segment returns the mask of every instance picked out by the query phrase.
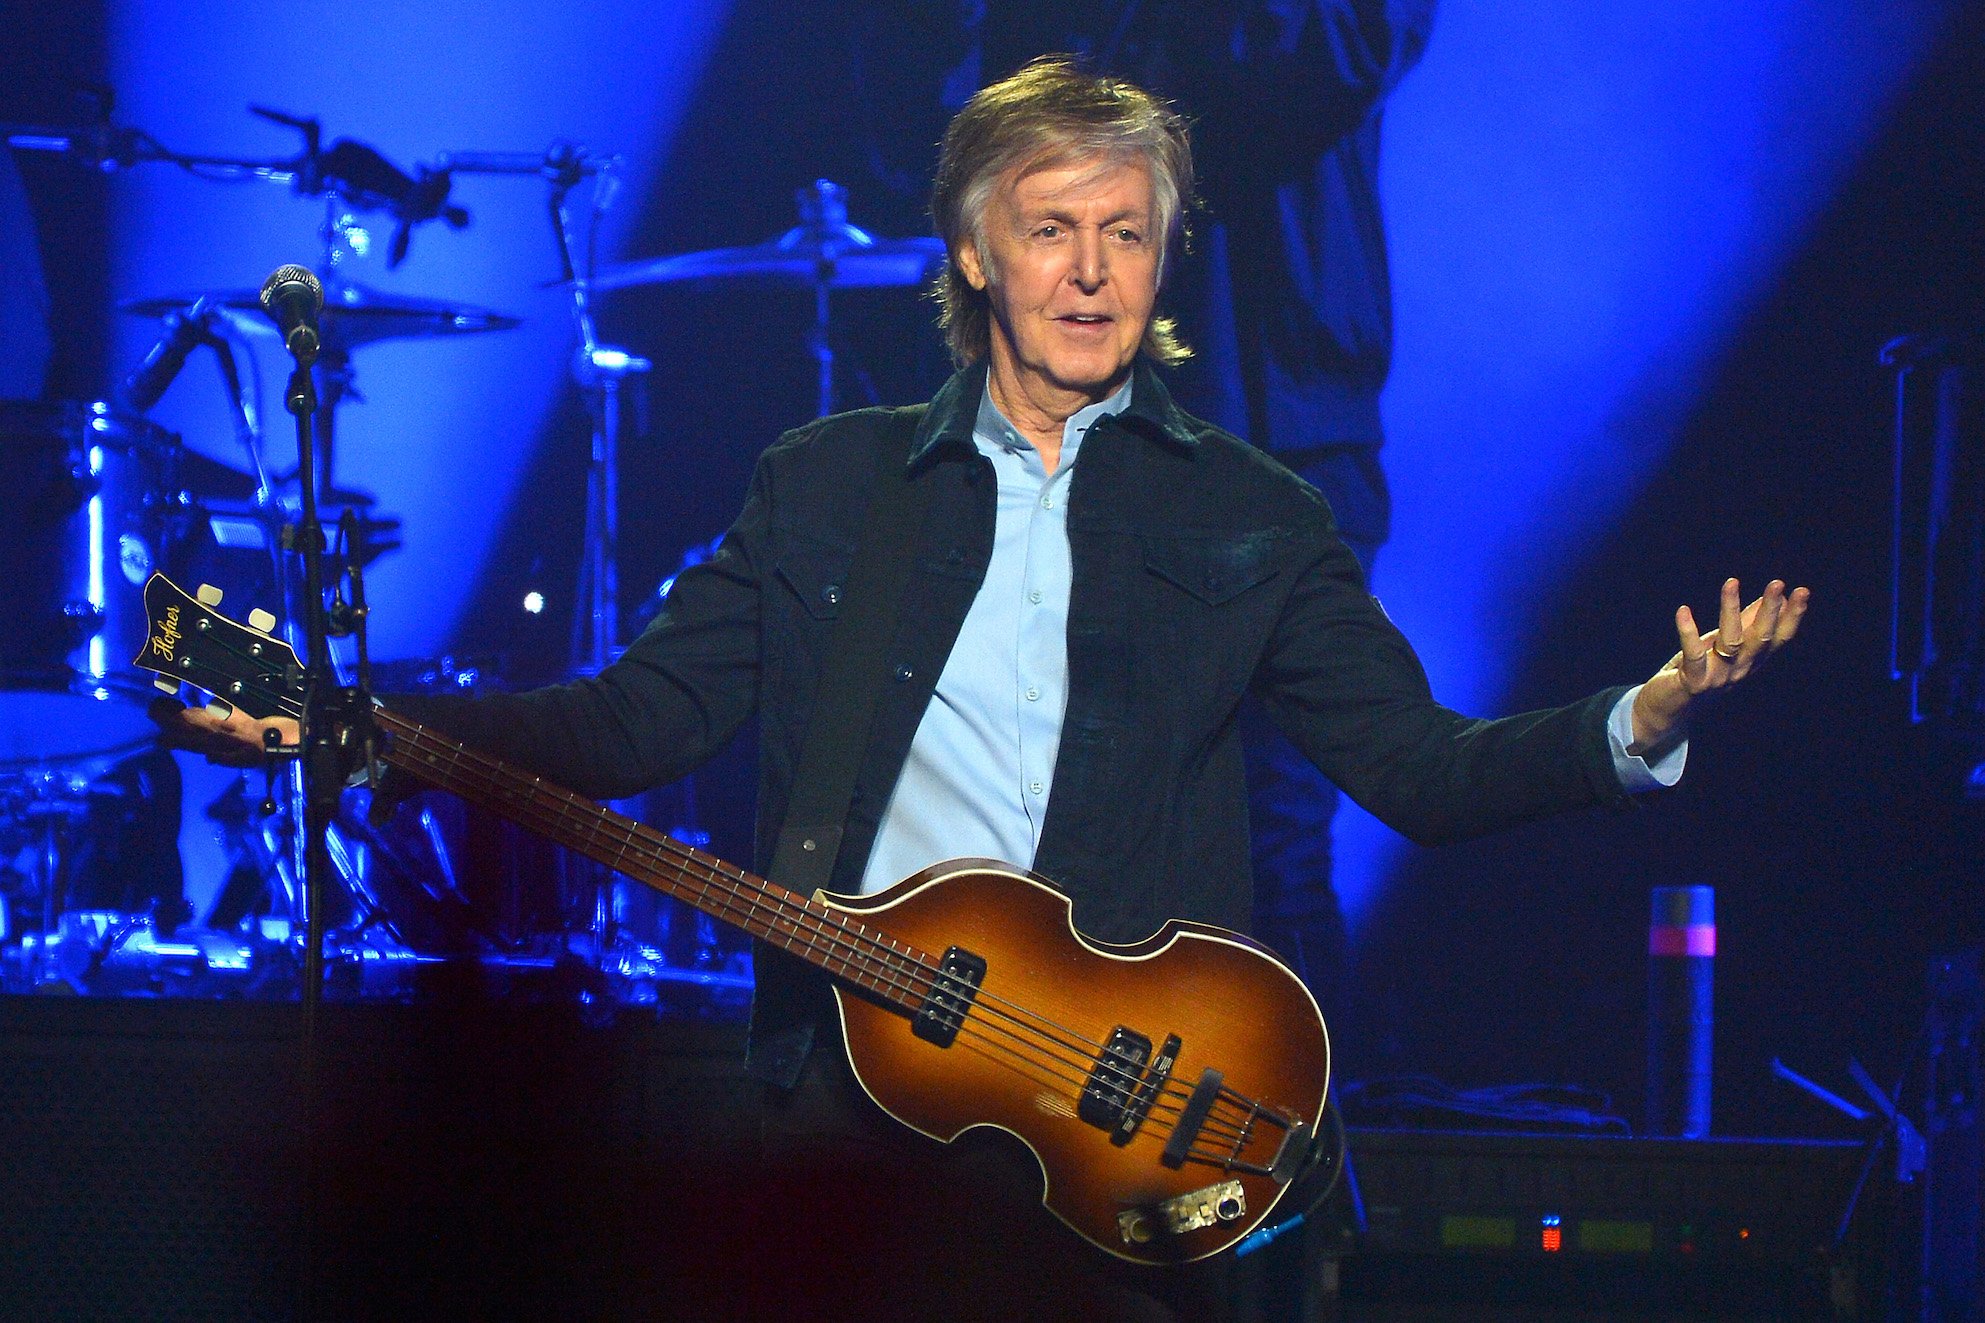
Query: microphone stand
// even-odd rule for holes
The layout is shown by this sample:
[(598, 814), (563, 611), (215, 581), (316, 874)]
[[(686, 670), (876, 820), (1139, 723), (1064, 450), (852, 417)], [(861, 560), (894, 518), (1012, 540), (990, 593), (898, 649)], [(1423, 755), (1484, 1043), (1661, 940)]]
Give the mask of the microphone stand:
[(301, 496), (300, 520), (287, 533), (288, 550), (302, 555), (305, 585), (303, 609), (306, 643), (305, 701), (300, 743), (305, 791), (305, 872), (306, 936), (302, 995), (306, 1049), (314, 1048), (322, 991), (325, 894), (331, 867), (325, 831), (336, 811), (341, 786), (336, 761), (332, 723), (325, 719), (325, 699), (338, 686), (329, 659), (327, 622), (323, 619), (323, 532), (316, 501), (314, 427), (317, 399), (312, 370), (316, 354), (298, 354), (285, 391), (285, 405), (295, 419)]
[[(304, 794), (305, 941), (302, 994), (301, 1091), (306, 1128), (302, 1264), (299, 1276), (299, 1317), (314, 1317), (317, 1244), (317, 1192), (322, 1166), (318, 1134), (326, 901), (334, 870), (327, 838), (349, 775), (361, 755), (368, 772), (377, 778), (376, 733), (372, 723), (361, 581), (354, 579), (354, 606), (340, 605), (333, 619), (325, 603), (324, 536), (318, 510), (313, 436), (317, 405), (312, 368), (317, 356), (314, 345), (300, 353), (292, 344), (295, 366), (285, 389), (285, 405), (296, 421), (301, 503), (299, 522), (284, 529), (284, 549), (302, 554), (305, 591), (301, 608), (306, 636), (305, 697), (299, 744), (296, 750), (269, 750), (300, 755)], [(359, 686), (340, 687), (329, 654), (329, 636), (354, 632), (359, 636)]]

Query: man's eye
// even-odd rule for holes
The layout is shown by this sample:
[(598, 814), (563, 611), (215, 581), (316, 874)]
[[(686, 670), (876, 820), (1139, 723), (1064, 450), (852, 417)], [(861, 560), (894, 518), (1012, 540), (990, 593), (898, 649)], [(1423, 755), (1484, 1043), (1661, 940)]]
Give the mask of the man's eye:
[(1047, 238), (1057, 237), (1061, 233), (1061, 229), (1057, 224), (1049, 223), (1041, 226), (1037, 232), (1040, 237)]
[(1135, 229), (1123, 228), (1116, 232), (1118, 240), (1125, 243), (1136, 243), (1141, 242), (1141, 233)]

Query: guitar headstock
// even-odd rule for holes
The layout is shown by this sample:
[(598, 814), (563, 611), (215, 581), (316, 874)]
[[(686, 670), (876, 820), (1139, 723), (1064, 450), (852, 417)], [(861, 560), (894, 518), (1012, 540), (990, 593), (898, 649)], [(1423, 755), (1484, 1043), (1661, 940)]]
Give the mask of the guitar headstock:
[(291, 647), (271, 633), (276, 619), (264, 610), (252, 611), (246, 626), (219, 613), (220, 591), (204, 586), (192, 597), (162, 574), (153, 573), (143, 592), (147, 623), (146, 642), (132, 664), (163, 677), (154, 683), (164, 692), (176, 692), (181, 684), (188, 684), (258, 719), (301, 714), (303, 669)]

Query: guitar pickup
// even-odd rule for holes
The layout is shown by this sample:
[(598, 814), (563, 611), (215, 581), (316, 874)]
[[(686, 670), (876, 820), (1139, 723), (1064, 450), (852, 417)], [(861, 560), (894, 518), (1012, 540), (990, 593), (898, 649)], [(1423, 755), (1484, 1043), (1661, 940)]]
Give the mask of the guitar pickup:
[[(1116, 1027), (1093, 1063), (1077, 1105), (1078, 1118), (1112, 1133), (1112, 1142), (1120, 1146), (1128, 1142), (1149, 1105), (1145, 1087), (1145, 1069), (1152, 1059), (1152, 1042), (1147, 1036), (1121, 1025)], [(1178, 1039), (1170, 1038), (1165, 1047), (1167, 1056), (1176, 1056)], [(1162, 1067), (1169, 1074), (1169, 1060)]]
[(944, 953), (930, 990), (912, 1019), (912, 1034), (941, 1047), (949, 1047), (954, 1041), (975, 1000), (987, 969), (984, 958), (953, 945)]
[(1178, 1035), (1168, 1035), (1137, 1093), (1118, 1119), (1110, 1137), (1111, 1144), (1121, 1147), (1129, 1143), (1149, 1112), (1158, 1092), (1171, 1077), (1182, 1043)]

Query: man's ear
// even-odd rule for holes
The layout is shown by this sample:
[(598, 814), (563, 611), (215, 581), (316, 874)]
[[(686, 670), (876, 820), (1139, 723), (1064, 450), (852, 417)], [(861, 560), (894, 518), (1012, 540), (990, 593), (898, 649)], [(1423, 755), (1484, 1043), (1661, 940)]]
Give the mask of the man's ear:
[(987, 287), (987, 278), (975, 241), (968, 236), (961, 240), (954, 255), (957, 264), (969, 285), (975, 290), (983, 292)]

